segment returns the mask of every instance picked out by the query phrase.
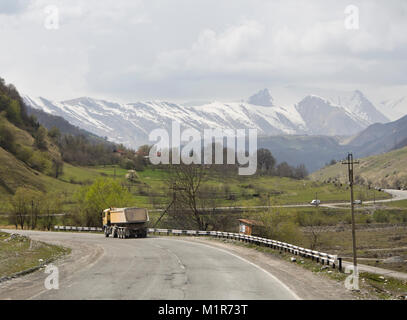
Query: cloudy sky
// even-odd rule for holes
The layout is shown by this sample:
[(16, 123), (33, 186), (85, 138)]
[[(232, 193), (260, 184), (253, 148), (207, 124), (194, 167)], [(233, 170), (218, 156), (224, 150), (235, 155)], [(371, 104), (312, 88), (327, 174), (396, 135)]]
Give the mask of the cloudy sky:
[[(205, 100), (239, 100), (265, 87), (270, 88), (276, 99), (286, 99), (319, 90), (363, 90), (372, 100), (392, 98), (407, 95), (407, 0), (332, 1), (328, 0), (150, 0), (146, 1), (96, 0), (0, 0), (0, 76), (17, 86), (20, 91), (27, 94), (61, 100), (84, 96), (127, 102), (156, 99), (176, 101)], [(348, 15), (344, 10), (349, 4), (359, 8), (359, 29), (347, 29), (344, 22)]]

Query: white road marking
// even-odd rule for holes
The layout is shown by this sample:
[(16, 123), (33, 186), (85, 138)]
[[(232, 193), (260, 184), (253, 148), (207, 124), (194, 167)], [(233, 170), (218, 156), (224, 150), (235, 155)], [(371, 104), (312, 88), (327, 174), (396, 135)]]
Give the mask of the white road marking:
[(189, 243), (208, 247), (225, 253), (235, 257), (253, 266), (267, 274), (271, 278), (278, 283), (285, 289), (297, 300), (302, 300), (295, 292), (286, 285), (279, 279), (269, 272), (261, 267), (250, 261), (249, 261), (242, 257), (232, 253), (226, 250), (216, 247), (201, 243), (197, 242), (183, 240), (177, 239), (159, 238), (155, 238), (157, 239), (164, 240), (181, 241)]

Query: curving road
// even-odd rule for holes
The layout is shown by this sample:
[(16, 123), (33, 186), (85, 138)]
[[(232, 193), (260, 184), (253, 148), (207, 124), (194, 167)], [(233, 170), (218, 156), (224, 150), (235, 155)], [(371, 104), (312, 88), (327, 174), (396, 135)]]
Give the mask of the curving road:
[(228, 251), (201, 243), (169, 238), (123, 239), (106, 238), (99, 234), (27, 231), (13, 230), (12, 232), (27, 235), (33, 239), (65, 245), (72, 248), (72, 254), (57, 264), (59, 268), (59, 290), (45, 290), (44, 281), (48, 275), (41, 271), (16, 279), (10, 280), (0, 284), (0, 299), (165, 299), (298, 299), (298, 296), (272, 274), (249, 261)]
[[(216, 207), (215, 211), (231, 211), (242, 210), (240, 211), (249, 210), (259, 210), (271, 208), (291, 208), (312, 207), (316, 207), (308, 203), (302, 203), (298, 204), (277, 205), (269, 206), (264, 205), (262, 206), (238, 206), (230, 207), (232, 206), (222, 207)], [(407, 200), (407, 190), (387, 189), (383, 189), (383, 191), (391, 195), (393, 197), (389, 199), (374, 200), (376, 201), (370, 200), (362, 202), (365, 204), (384, 203), (395, 201)], [(335, 208), (338, 206), (349, 206), (350, 202), (343, 201), (341, 202), (331, 202), (320, 203), (320, 207), (326, 207)], [(166, 209), (150, 209), (149, 212), (162, 212)], [(210, 211), (214, 210), (213, 208), (201, 208), (201, 209)]]

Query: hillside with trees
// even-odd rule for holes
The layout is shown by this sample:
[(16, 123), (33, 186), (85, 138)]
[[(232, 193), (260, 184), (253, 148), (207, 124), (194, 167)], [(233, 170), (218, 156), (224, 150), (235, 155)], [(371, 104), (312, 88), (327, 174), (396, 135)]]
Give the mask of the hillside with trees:
[[(385, 188), (403, 188), (407, 189), (407, 147), (406, 147), (378, 155), (360, 159), (360, 165), (355, 166), (355, 181), (362, 184), (372, 187)], [(312, 179), (324, 182), (338, 182), (343, 183), (347, 181), (346, 171), (340, 163), (334, 163), (310, 175)]]
[(27, 107), (15, 87), (0, 78), (0, 188), (3, 195), (13, 195), (19, 187), (26, 187), (43, 192), (50, 185), (49, 178), (57, 179), (63, 174), (64, 164), (68, 163), (74, 166), (109, 165), (118, 165), (128, 169), (135, 169), (142, 170), (144, 164), (143, 159), (132, 150), (126, 148), (122, 145), (118, 145), (84, 131), (71, 125), (61, 118), (40, 114), (43, 126), (37, 119), (33, 112), (27, 112)]

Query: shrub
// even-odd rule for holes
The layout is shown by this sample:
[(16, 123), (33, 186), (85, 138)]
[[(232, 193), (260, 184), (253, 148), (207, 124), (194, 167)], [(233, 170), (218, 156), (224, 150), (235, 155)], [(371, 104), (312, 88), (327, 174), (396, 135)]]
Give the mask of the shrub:
[(35, 151), (34, 151), (31, 157), (28, 162), (31, 168), (44, 173), (48, 173), (51, 171), (52, 165), (51, 161), (49, 160), (45, 154), (37, 150)]
[(29, 163), (29, 159), (33, 156), (33, 152), (32, 149), (29, 148), (24, 146), (21, 146), (17, 151), (16, 156), (18, 159), (28, 164)]
[(379, 211), (374, 212), (373, 217), (374, 220), (379, 223), (388, 223), (390, 220), (390, 216), (388, 212), (386, 212), (378, 210)]
[(14, 135), (11, 130), (7, 128), (4, 124), (5, 123), (0, 122), (0, 146), (6, 150), (14, 154), (16, 151), (15, 139)]

